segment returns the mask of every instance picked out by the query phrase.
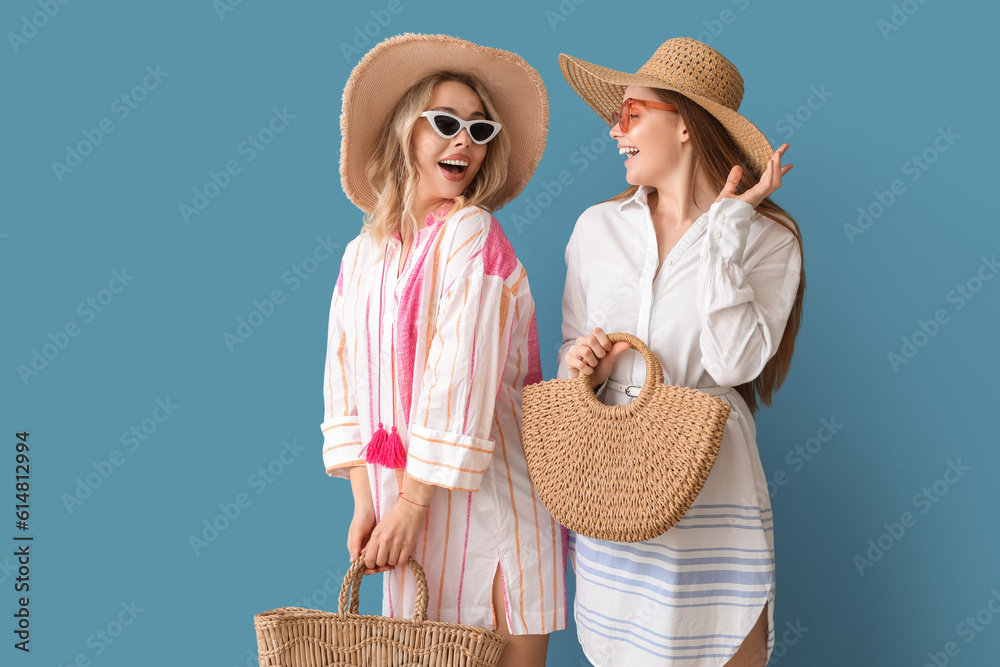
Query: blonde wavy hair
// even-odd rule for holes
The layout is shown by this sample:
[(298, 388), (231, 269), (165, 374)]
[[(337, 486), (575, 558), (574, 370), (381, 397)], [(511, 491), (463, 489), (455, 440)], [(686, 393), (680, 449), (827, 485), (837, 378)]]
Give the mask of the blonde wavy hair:
[[(426, 122), (421, 116), (439, 83), (454, 81), (468, 85), (477, 95), (482, 103), (487, 120), (503, 122), (497, 115), (496, 108), (483, 83), (473, 75), (444, 71), (425, 77), (411, 86), (397, 103), (369, 159), (365, 174), (368, 183), (377, 196), (377, 201), (372, 211), (364, 216), (363, 231), (367, 231), (380, 248), (393, 232), (407, 230), (412, 238), (419, 227), (413, 210), (419, 179), (411, 140), (416, 122)], [(450, 214), (468, 206), (477, 206), (492, 213), (498, 195), (507, 180), (509, 155), (511, 151), (510, 137), (503, 130), (487, 144), (486, 154), (478, 172), (465, 192), (456, 198)]]

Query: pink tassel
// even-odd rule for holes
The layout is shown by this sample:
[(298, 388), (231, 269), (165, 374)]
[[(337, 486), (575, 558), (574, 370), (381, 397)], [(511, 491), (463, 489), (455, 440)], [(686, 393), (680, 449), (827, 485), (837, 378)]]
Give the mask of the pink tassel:
[(393, 426), (391, 435), (389, 436), (386, 450), (389, 460), (385, 464), (386, 467), (396, 469), (406, 468), (406, 452), (401, 439), (395, 426)]
[(381, 422), (380, 422), (377, 429), (373, 434), (369, 442), (362, 451), (367, 463), (382, 464), (381, 460), (384, 456), (384, 451), (386, 447), (388, 436)]
[(379, 427), (373, 435), (364, 452), (367, 463), (377, 464), (390, 469), (397, 469), (405, 467), (406, 459), (404, 447), (395, 426), (392, 427), (392, 436), (388, 435), (381, 422)]

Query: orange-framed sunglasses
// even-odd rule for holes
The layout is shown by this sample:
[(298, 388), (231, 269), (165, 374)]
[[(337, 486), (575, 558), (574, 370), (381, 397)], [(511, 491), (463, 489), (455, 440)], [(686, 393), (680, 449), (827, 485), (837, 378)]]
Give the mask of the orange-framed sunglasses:
[(672, 111), (678, 111), (677, 105), (669, 103), (651, 101), (631, 98), (626, 98), (621, 105), (619, 112), (612, 114), (611, 121), (612, 127), (616, 124), (620, 126), (621, 131), (627, 133), (629, 129), (630, 112), (633, 106)]

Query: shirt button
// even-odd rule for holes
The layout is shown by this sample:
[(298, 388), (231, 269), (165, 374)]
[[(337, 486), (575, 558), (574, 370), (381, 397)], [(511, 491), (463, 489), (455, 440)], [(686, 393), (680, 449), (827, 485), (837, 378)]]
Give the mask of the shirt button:
[(725, 219), (725, 215), (724, 212), (720, 212), (722, 211), (718, 212), (716, 217), (717, 217), (718, 220), (723, 220)]
[(704, 228), (704, 226), (700, 223), (699, 223), (695, 225), (697, 231), (702, 231)]
[(716, 238), (717, 239), (721, 238), (722, 234), (720, 231), (715, 231), (713, 235), (715, 239)]
[(666, 263), (667, 266), (671, 266), (673, 262), (671, 261), (673, 260), (667, 260)]

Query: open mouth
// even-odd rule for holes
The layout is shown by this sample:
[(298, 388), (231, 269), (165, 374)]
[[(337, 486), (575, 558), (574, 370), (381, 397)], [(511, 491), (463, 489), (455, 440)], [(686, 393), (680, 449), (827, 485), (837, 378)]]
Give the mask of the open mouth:
[(468, 162), (460, 160), (446, 160), (438, 163), (443, 172), (444, 176), (451, 181), (459, 181), (463, 179), (465, 173), (469, 166)]
[(639, 149), (635, 147), (630, 146), (626, 147), (622, 147), (618, 150), (620, 155), (626, 155), (626, 162), (633, 157), (639, 153)]

